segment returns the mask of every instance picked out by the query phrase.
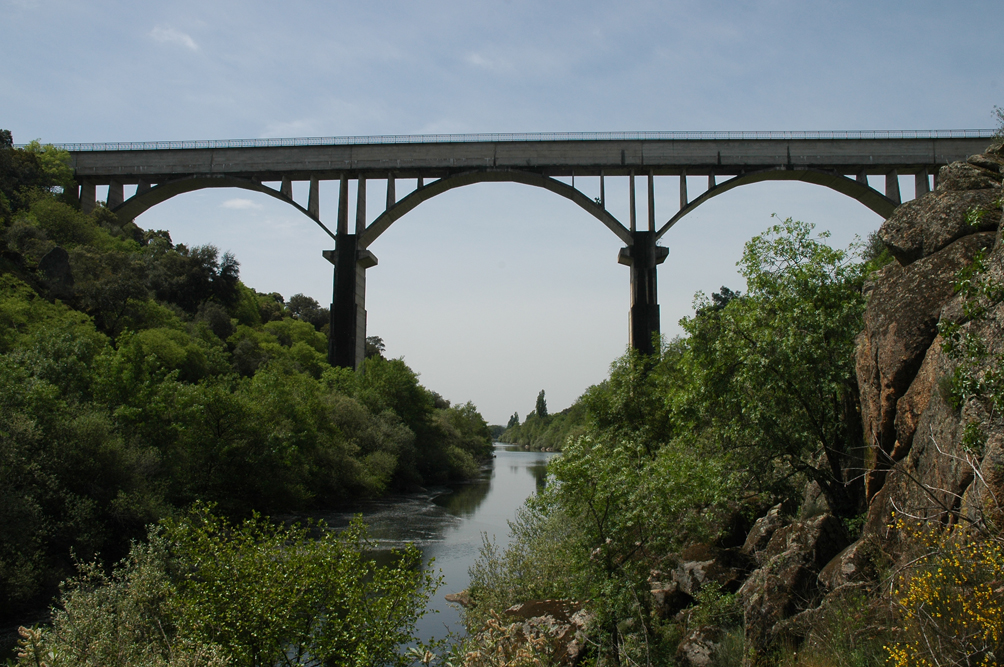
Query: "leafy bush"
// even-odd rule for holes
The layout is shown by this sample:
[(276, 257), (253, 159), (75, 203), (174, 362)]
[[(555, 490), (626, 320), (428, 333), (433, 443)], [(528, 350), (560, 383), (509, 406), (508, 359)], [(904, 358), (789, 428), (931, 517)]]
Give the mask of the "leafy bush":
[(18, 664), (24, 667), (130, 666), (179, 667), (183, 665), (312, 666), (331, 664), (359, 666), (411, 664), (398, 647), (414, 638), (414, 625), (439, 582), (422, 568), (421, 554), (414, 546), (395, 554), (393, 563), (381, 566), (366, 557), (366, 534), (360, 521), (339, 535), (319, 525), (283, 527), (256, 515), (235, 526), (216, 516), (202, 504), (182, 518), (167, 522), (164, 530), (152, 529), (145, 544), (136, 544), (109, 577), (95, 563), (79, 565), (79, 574), (63, 587), (51, 628), (23, 630)]
[(1000, 588), (1004, 577), (1004, 545), (998, 540), (974, 534), (966, 527), (956, 526), (948, 529), (899, 521), (897, 526), (913, 543), (917, 557), (898, 579), (893, 595), (898, 619), (899, 641), (887, 646), (890, 662), (897, 667), (954, 664), (990, 666), (997, 664), (1004, 653), (1004, 591)]

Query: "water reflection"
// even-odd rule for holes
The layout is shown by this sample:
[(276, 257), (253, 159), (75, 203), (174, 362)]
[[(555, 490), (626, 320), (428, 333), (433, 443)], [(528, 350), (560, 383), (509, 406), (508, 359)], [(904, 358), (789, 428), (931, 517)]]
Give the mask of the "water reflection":
[(482, 479), (467, 484), (431, 489), (426, 492), (360, 503), (339, 512), (320, 515), (332, 528), (346, 527), (355, 514), (362, 514), (378, 552), (373, 554), (379, 561), (387, 557), (387, 551), (412, 543), (422, 549), (425, 560), (434, 559), (433, 569), (444, 576), (444, 583), (427, 607), (431, 613), (419, 622), (418, 631), (421, 638), (443, 637), (447, 631), (462, 632), (459, 609), (442, 598), (445, 594), (459, 592), (469, 585), (468, 570), (476, 561), (485, 533), (503, 548), (508, 542), (508, 524), (527, 497), (543, 489), (546, 483), (546, 466), (553, 453), (519, 451), (497, 444), (494, 464), (484, 470)]
[(491, 487), (491, 469), (489, 468), (482, 479), (471, 483), (455, 486), (447, 492), (434, 498), (433, 502), (455, 516), (465, 518), (473, 516), (489, 494)]
[(536, 481), (536, 490), (538, 494), (543, 491), (546, 485), (547, 477), (547, 462), (542, 460), (531, 464), (526, 469), (533, 475)]

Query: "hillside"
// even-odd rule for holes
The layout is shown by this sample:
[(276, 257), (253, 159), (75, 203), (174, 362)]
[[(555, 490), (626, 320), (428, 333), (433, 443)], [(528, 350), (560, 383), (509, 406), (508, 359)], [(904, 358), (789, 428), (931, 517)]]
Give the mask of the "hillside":
[(166, 230), (144, 230), (100, 206), (88, 216), (68, 197), (72, 178), (63, 152), (35, 143), (17, 150), (4, 130), (0, 158), (0, 480), (0, 624), (28, 621), (46, 607), (60, 581), (73, 571), (73, 560), (114, 562), (127, 553), (130, 540), (144, 538), (147, 525), (177, 514), (196, 501), (211, 504), (220, 515), (238, 520), (255, 512), (282, 513), (327, 507), (353, 499), (475, 476), (492, 449), (487, 425), (471, 403), (454, 406), (419, 384), (417, 374), (400, 359), (386, 359), (376, 347), (358, 372), (330, 367), (326, 361), (328, 314), (311, 298), (255, 291), (240, 281), (238, 259), (211, 246), (190, 247), (174, 243)]

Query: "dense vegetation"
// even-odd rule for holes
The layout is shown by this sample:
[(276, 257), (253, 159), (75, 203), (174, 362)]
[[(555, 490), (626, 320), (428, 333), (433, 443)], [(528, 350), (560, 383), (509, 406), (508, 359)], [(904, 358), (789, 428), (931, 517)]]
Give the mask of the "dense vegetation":
[(259, 293), (241, 283), (237, 259), (210, 246), (192, 247), (173, 243), (167, 231), (145, 231), (100, 206), (88, 216), (63, 192), (71, 183), (65, 153), (34, 143), (23, 149), (14, 149), (9, 132), (2, 132), (0, 154), (0, 624), (25, 619), (48, 603), (59, 581), (73, 573), (73, 558), (86, 563), (99, 556), (110, 563), (126, 555), (131, 540), (145, 537), (148, 526), (199, 501), (213, 503), (219, 516), (236, 520), (252, 514), (292, 512), (475, 475), (492, 448), (487, 425), (471, 403), (454, 406), (419, 384), (418, 377), (402, 360), (384, 358), (380, 339), (370, 340), (369, 356), (358, 373), (326, 363), (328, 313), (309, 297)]
[[(748, 243), (739, 266), (748, 288), (744, 294), (724, 288), (710, 298), (698, 295), (694, 315), (682, 322), (687, 336), (662, 343), (659, 354), (648, 357), (631, 352), (613, 364), (609, 380), (589, 389), (568, 414), (578, 415), (573, 433), (549, 468), (554, 480), (522, 509), (512, 526), (513, 542), (503, 550), (487, 542), (472, 575), (471, 595), (476, 604), (465, 613), (472, 633), (491, 620), (491, 612), (528, 599), (567, 598), (588, 599), (595, 617), (590, 636), (598, 664), (668, 664), (687, 624), (660, 618), (653, 608), (647, 580), (652, 571), (673, 567), (669, 561), (685, 544), (702, 541), (731, 546), (758, 513), (780, 501), (799, 495), (807, 483), (816, 482), (832, 512), (852, 525), (863, 508), (863, 490), (854, 471), (862, 446), (853, 363), (854, 338), (860, 329), (864, 303), (861, 286), (868, 273), (888, 258), (880, 248), (833, 250), (806, 224), (785, 220)], [(728, 614), (728, 595), (708, 587), (703, 612)], [(547, 419), (533, 414), (520, 425), (511, 423), (507, 435), (524, 434)]]
[(579, 433), (586, 417), (585, 406), (581, 400), (560, 412), (551, 414), (547, 410), (545, 393), (542, 389), (538, 395), (534, 410), (526, 416), (525, 420), (521, 423), (517, 413), (512, 416), (505, 428), (498, 437), (498, 441), (516, 445), (525, 449), (544, 451), (561, 451), (568, 438)]

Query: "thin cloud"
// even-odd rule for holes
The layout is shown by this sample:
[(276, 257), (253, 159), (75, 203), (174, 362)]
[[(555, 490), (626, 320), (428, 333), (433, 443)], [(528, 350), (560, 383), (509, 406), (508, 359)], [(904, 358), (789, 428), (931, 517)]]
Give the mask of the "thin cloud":
[(174, 29), (174, 28), (158, 26), (151, 31), (150, 36), (155, 40), (162, 43), (171, 44), (178, 44), (192, 51), (198, 51), (199, 48), (196, 42), (187, 34)]
[(239, 198), (235, 198), (224, 201), (221, 205), (224, 208), (235, 210), (260, 210), (264, 206), (249, 199)]

